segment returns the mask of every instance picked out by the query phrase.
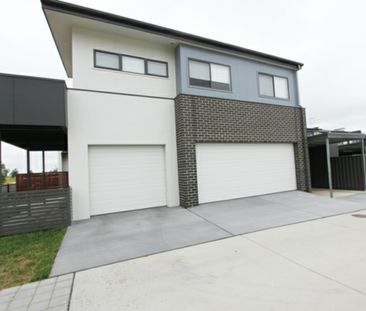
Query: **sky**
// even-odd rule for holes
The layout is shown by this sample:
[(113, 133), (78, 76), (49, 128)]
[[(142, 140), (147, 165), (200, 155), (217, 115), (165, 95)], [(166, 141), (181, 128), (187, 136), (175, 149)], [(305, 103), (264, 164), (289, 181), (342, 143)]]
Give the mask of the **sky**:
[[(318, 126), (327, 129), (366, 130), (366, 80), (364, 72), (366, 71), (366, 19), (363, 15), (366, 11), (366, 2), (361, 0), (340, 1), (336, 0), (225, 0), (187, 0), (183, 1), (171, 0), (72, 0), (68, 2), (97, 9), (229, 43), (302, 62), (305, 66), (298, 72), (301, 104), (306, 110), (308, 127)], [(0, 72), (45, 77), (67, 79), (66, 75), (41, 8), (40, 0), (0, 0)], [(3, 162), (10, 168), (25, 169), (25, 154), (22, 150), (3, 143)], [(47, 154), (47, 166), (51, 169), (57, 167), (57, 154)], [(40, 169), (39, 155), (32, 155), (34, 170)], [(68, 85), (72, 87), (72, 80), (67, 80)]]

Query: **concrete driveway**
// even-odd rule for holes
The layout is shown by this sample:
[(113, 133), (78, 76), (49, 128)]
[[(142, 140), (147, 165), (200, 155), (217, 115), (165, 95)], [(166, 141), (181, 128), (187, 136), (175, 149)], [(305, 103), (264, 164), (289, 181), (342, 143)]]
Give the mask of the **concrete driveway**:
[(292, 191), (269, 195), (205, 204), (190, 209), (176, 208), (157, 208), (93, 217), (91, 220), (74, 224), (68, 229), (52, 269), (51, 276), (55, 276), (131, 259), (198, 244), (217, 240), (241, 234), (330, 216), (360, 210), (366, 208), (366, 193), (342, 199), (330, 199), (298, 191)]
[(211, 310), (292, 311), (342, 311), (346, 310), (365, 311), (366, 299), (366, 211), (316, 220), (223, 239), (212, 242), (149, 256), (76, 273), (70, 305), (70, 311), (83, 310), (159, 310), (192, 311)]

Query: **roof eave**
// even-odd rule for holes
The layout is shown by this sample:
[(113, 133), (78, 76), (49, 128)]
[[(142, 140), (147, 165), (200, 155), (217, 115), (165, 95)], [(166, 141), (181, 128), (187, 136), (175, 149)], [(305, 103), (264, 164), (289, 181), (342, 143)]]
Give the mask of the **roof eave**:
[(299, 62), (256, 51), (249, 49), (203, 37), (164, 27), (113, 14), (73, 4), (54, 0), (41, 0), (43, 10), (47, 9), (75, 15), (86, 18), (98, 20), (99, 21), (111, 23), (122, 26), (127, 26), (136, 29), (153, 33), (186, 40), (226, 50), (252, 55), (261, 58), (281, 63), (295, 67), (297, 71), (302, 68), (303, 64)]

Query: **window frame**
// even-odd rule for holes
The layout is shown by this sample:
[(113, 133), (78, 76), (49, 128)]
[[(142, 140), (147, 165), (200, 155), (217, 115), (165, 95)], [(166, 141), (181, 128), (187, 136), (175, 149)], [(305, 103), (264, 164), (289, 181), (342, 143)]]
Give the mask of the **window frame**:
[[(272, 74), (261, 72), (257, 72), (257, 83), (258, 93), (259, 97), (271, 99), (282, 100), (287, 101), (291, 100), (290, 99), (289, 78), (288, 77)], [(260, 89), (260, 75), (268, 76), (271, 77), (272, 81), (273, 92), (274, 96), (265, 95), (261, 94)], [(285, 79), (287, 82), (287, 98), (279, 97), (276, 96), (275, 88), (275, 84), (274, 80), (275, 77)]]
[[(168, 62), (156, 60), (149, 59), (145, 59), (145, 69), (146, 75), (161, 77), (167, 77), (169, 76), (168, 67)], [(153, 62), (163, 64), (167, 65), (166, 66), (166, 75), (164, 76), (156, 74), (148, 73), (148, 62)]]
[[(145, 58), (133, 56), (124, 54), (120, 54), (121, 64), (121, 71), (124, 72), (136, 74), (142, 75), (146, 75), (146, 62)], [(123, 65), (123, 57), (135, 58), (138, 59), (143, 60), (144, 64), (143, 63), (144, 67), (144, 71), (143, 73), (137, 72), (126, 70), (124, 70)]]
[[(117, 71), (141, 75), (151, 76), (163, 78), (169, 78), (169, 65), (167, 61), (163, 61), (159, 60), (146, 58), (127, 54), (124, 54), (112, 52), (96, 49), (94, 49), (94, 68), (104, 69)], [(96, 62), (96, 55), (98, 52), (108, 54), (117, 55), (119, 59), (119, 69), (111, 68), (102, 66), (98, 66)], [(140, 59), (144, 61), (144, 73), (140, 73), (131, 71), (124, 70), (123, 67), (123, 56), (133, 58)], [(148, 73), (148, 61), (164, 64), (166, 65), (166, 75), (161, 75)]]
[[(232, 81), (231, 66), (226, 64), (218, 63), (189, 57), (187, 62), (188, 66), (188, 83), (189, 87), (196, 88), (207, 89), (215, 91), (232, 93)], [(209, 81), (210, 86), (206, 86), (192, 85), (190, 82), (191, 79), (190, 74), (190, 61), (204, 63), (209, 65), (209, 78), (208, 83)], [(229, 89), (224, 89), (216, 88), (212, 87), (212, 82), (216, 81), (212, 81), (211, 63), (212, 64), (222, 66), (229, 68)], [(217, 83), (221, 83), (219, 82), (217, 82)]]
[[(117, 71), (121, 71), (122, 65), (120, 54), (112, 52), (110, 52), (99, 50), (94, 49), (94, 67), (96, 68), (112, 70)], [(119, 56), (118, 57), (119, 68), (118, 69), (109, 67), (101, 66), (97, 65), (97, 53), (101, 53), (113, 55)]]

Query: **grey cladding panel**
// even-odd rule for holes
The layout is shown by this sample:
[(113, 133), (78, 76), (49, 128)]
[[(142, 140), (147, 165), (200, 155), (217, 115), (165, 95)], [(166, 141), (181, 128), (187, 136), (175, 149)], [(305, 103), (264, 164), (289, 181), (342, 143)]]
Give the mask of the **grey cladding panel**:
[(59, 82), (39, 79), (17, 78), (14, 81), (14, 120), (15, 124), (30, 125), (52, 125), (65, 126), (65, 92), (64, 85)]
[[(270, 64), (262, 63), (247, 59), (235, 56), (185, 45), (179, 45), (176, 50), (177, 93), (181, 94), (201, 96), (244, 101), (250, 102), (261, 103), (289, 106), (299, 106), (297, 86), (297, 78), (296, 71), (294, 70)], [(189, 77), (188, 63), (189, 59), (193, 59), (230, 66), (231, 70), (232, 91), (223, 91), (202, 87), (190, 86), (189, 81)], [(290, 96), (289, 100), (271, 98), (259, 95), (258, 81), (258, 73), (263, 73), (288, 78)]]
[(4, 76), (0, 76), (0, 124), (12, 124), (14, 120), (13, 119), (13, 79), (9, 77)]

